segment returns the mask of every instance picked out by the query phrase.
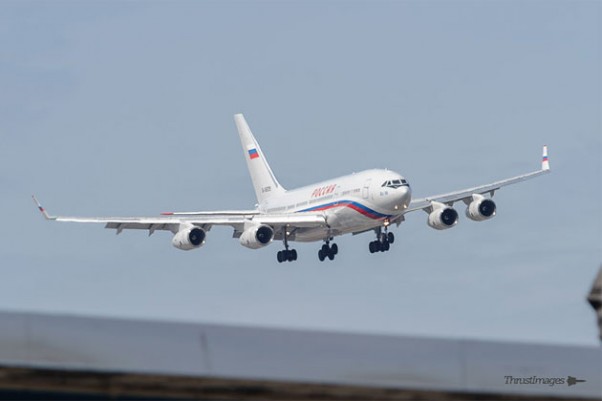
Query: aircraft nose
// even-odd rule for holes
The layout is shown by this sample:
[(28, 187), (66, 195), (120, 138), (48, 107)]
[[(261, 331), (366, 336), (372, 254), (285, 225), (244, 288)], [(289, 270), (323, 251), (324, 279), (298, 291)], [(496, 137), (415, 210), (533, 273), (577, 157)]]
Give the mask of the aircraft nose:
[(395, 197), (395, 202), (394, 206), (393, 206), (395, 210), (402, 210), (406, 209), (409, 205), (411, 200), (411, 190), (409, 186), (403, 186), (405, 187), (398, 188)]

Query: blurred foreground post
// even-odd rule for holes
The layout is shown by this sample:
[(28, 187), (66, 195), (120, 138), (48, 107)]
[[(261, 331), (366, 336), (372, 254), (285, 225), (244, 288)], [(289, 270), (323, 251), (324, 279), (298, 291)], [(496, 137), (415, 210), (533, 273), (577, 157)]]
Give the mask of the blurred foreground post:
[(591, 290), (587, 298), (589, 302), (596, 312), (599, 329), (599, 335), (602, 342), (602, 265), (594, 282)]

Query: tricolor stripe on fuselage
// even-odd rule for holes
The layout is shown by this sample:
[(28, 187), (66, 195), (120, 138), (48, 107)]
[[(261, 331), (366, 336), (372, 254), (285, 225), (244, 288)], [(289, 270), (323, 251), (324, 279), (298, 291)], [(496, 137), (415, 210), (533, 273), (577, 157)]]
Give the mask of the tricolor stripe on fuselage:
[(390, 217), (390, 215), (383, 214), (376, 211), (365, 206), (358, 202), (346, 200), (341, 200), (308, 208), (298, 211), (300, 212), (321, 211), (341, 207), (347, 207), (352, 209), (363, 215), (372, 219), (382, 219)]

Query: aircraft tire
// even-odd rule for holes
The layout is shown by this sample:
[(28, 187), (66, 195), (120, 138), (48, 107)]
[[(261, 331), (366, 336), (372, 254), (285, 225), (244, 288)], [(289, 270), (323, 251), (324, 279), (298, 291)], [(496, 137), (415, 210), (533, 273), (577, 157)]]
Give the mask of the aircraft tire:
[(293, 248), (290, 252), (290, 259), (288, 260), (292, 261), (296, 261), (297, 259), (297, 251), (294, 249)]
[(390, 244), (389, 242), (385, 242), (381, 244), (381, 248), (383, 252), (385, 252), (389, 250), (390, 248)]
[(393, 233), (389, 232), (387, 235), (388, 242), (391, 244), (393, 244), (395, 240), (395, 237)]
[(279, 263), (282, 263), (284, 260), (283, 256), (284, 256), (282, 251), (278, 251), (277, 255), (277, 259)]
[(331, 246), (331, 252), (334, 254), (332, 255), (337, 255), (338, 253), (338, 245), (335, 243), (334, 242)]
[(319, 259), (321, 262), (324, 261), (324, 260), (326, 256), (321, 248), (318, 252), (318, 255)]

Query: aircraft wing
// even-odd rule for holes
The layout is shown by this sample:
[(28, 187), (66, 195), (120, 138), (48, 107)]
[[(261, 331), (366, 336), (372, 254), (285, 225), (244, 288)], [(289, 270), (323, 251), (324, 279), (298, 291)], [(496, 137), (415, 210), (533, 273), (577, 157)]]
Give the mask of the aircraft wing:
[(163, 214), (159, 216), (143, 217), (92, 217), (56, 216), (50, 215), (33, 196), (34, 201), (45, 219), (53, 221), (81, 223), (94, 223), (105, 224), (105, 228), (117, 230), (117, 235), (125, 229), (134, 229), (149, 230), (149, 236), (157, 230), (167, 230), (175, 233), (179, 230), (181, 225), (190, 225), (200, 227), (208, 231), (212, 226), (217, 225), (231, 226), (237, 231), (242, 231), (247, 224), (266, 224), (271, 226), (276, 230), (286, 227), (298, 228), (327, 226), (324, 213), (316, 212), (281, 214), (263, 214), (258, 211), (240, 211), (206, 212), (177, 213)]
[(541, 169), (536, 171), (501, 180), (491, 183), (451, 192), (413, 200), (403, 214), (418, 210), (430, 211), (432, 206), (432, 202), (437, 202), (449, 205), (451, 206), (454, 202), (462, 200), (468, 203), (472, 200), (472, 195), (477, 194), (483, 195), (489, 193), (492, 197), (495, 191), (503, 187), (530, 179), (550, 172), (550, 167), (547, 152), (547, 146), (543, 146), (543, 156)]

